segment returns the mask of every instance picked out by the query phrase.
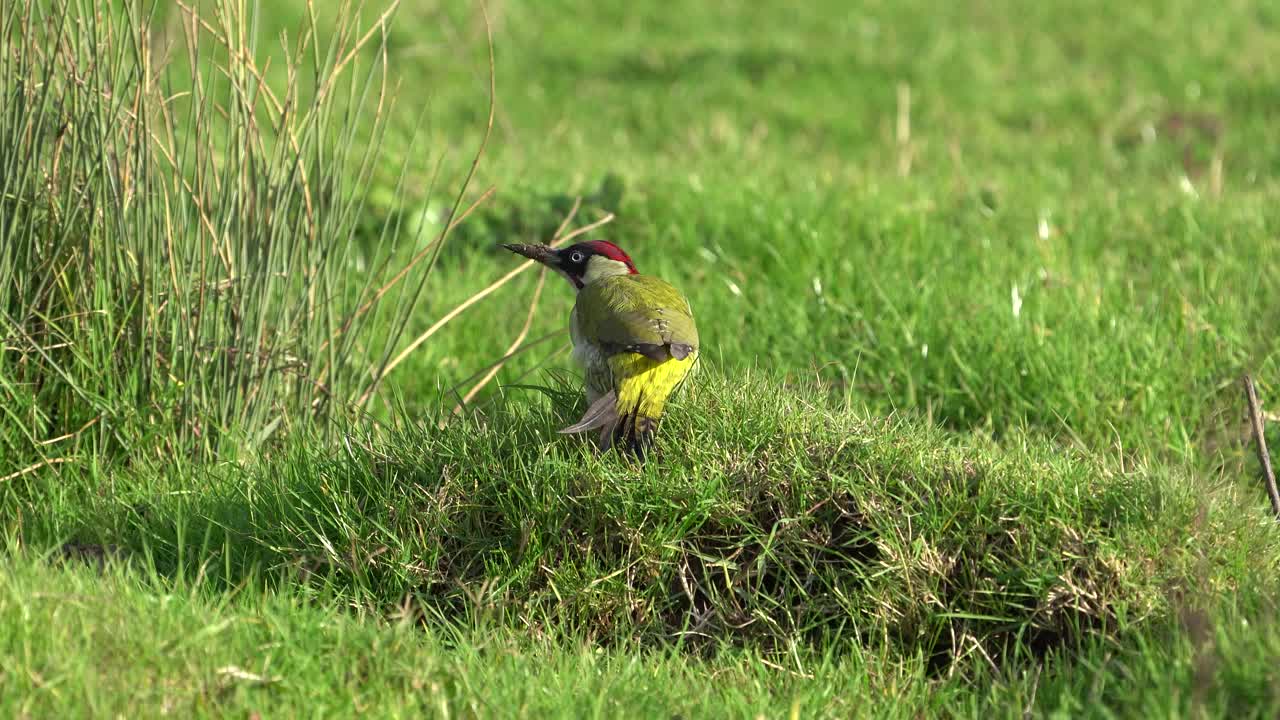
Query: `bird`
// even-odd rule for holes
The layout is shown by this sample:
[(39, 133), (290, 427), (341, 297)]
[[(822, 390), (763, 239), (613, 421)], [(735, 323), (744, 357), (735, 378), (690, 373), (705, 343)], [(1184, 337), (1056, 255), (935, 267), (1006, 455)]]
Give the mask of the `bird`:
[(562, 275), (577, 292), (569, 323), (574, 359), (584, 372), (584, 390), (588, 407), (579, 421), (558, 431), (564, 435), (600, 430), (597, 445), (602, 453), (615, 446), (643, 460), (652, 443), (669, 399), (699, 363), (699, 340), (691, 306), (684, 294), (659, 277), (640, 274), (630, 256), (617, 245), (607, 240), (590, 240), (559, 249), (540, 244), (503, 244), (506, 249), (535, 261)]

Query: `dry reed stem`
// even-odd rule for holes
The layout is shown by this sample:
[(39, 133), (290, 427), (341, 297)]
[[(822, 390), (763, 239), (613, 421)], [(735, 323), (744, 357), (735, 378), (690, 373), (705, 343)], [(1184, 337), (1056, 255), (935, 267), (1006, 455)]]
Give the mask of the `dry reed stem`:
[[(532, 266), (536, 264), (534, 260), (528, 260), (458, 305), (431, 326), (393, 359), (359, 399), (356, 407), (363, 407), (379, 382), (400, 364), (415, 350), (428, 339), (460, 314), (501, 287)], [(561, 244), (614, 220), (614, 215), (610, 213), (599, 220), (565, 235), (552, 245)]]
[(1265, 425), (1253, 381), (1249, 375), (1245, 375), (1243, 381), (1255, 443), (1260, 463), (1262, 467), (1264, 481), (1271, 503), (1273, 512), (1280, 521), (1280, 492), (1277, 488), (1277, 481), (1270, 460), (1265, 438)]
[[(491, 365), (486, 375), (466, 393), (452, 411), (453, 416), (461, 413), (465, 405), (473, 399), (479, 391), (493, 379), (510, 358), (514, 356), (528, 334), (541, 297), (547, 275), (547, 267), (542, 267), (524, 324), (513, 341), (499, 360)], [(576, 197), (572, 206), (554, 233), (552, 243), (556, 243), (575, 217), (581, 206), (581, 197)]]
[(463, 409), (500, 371), (506, 362), (524, 341), (530, 330), (540, 299), (541, 294), (548, 274), (548, 270), (544, 265), (539, 274), (539, 278), (523, 325), (515, 338), (503, 354), (503, 359), (493, 365), (483, 378), (476, 383), (464, 396), (452, 411), (454, 415), (459, 414)]
[(59, 442), (77, 437), (101, 420), (102, 416), (100, 415), (95, 417), (86, 423), (77, 430), (57, 437), (38, 442), (37, 445), (44, 446), (55, 444)]
[[(563, 335), (567, 332), (567, 328), (560, 328), (549, 332), (508, 352), (497, 360), (479, 370), (447, 390), (445, 394), (456, 396), (459, 388), (492, 369), (506, 364), (510, 359), (525, 353), (550, 340)], [(571, 348), (571, 344), (555, 351), (545, 358), (543, 362), (558, 353)], [(452, 415), (448, 418), (438, 421), (438, 427), (442, 429), (447, 425), (449, 420), (456, 415)], [(534, 365), (534, 369), (542, 363)]]
[(40, 461), (20, 470), (0, 478), (0, 483), (8, 481), (36, 471), (44, 467), (70, 462), (74, 459), (71, 458), (59, 457)]
[[(496, 66), (492, 28), (486, 6), (482, 0), (480, 6), (485, 22), (489, 76), (489, 100), (485, 130), (467, 173), (452, 205), (449, 216), (450, 220), (437, 239), (429, 247), (434, 247), (435, 251), (427, 271), (431, 271), (436, 256), (453, 229), (462, 218), (458, 216), (458, 211), (477, 170), (486, 148), (493, 129), (496, 105)], [(356, 408), (362, 408), (381, 382), (407, 354), (418, 346), (437, 329), (451, 318), (446, 316), (389, 364), (377, 370), (371, 369), (372, 379), (356, 404)], [(343, 325), (343, 330), (349, 327), (354, 316)], [(491, 193), (491, 189), (481, 196), (482, 201)], [(412, 262), (416, 264), (416, 260), (425, 253), (419, 253)], [(466, 308), (460, 306), (454, 314)]]
[(373, 296), (344, 321), (343, 325), (327, 340), (320, 347), (321, 352), (333, 341), (346, 332), (354, 321), (366, 313), (389, 291), (397, 284), (405, 278), (415, 265), (427, 256), (443, 239), (449, 233), (495, 193), (496, 188), (490, 187), (457, 217), (452, 219), (442, 235), (429, 243), (420, 251), (390, 280), (375, 292)]

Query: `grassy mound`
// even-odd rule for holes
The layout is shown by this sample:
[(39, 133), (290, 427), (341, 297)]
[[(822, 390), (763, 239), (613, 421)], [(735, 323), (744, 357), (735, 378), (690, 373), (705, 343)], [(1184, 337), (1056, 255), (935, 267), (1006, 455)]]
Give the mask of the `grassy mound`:
[(553, 433), (576, 410), (562, 395), (547, 403), (522, 398), (448, 427), (410, 425), (376, 439), (350, 437), (332, 452), (298, 451), (276, 458), (259, 470), (225, 468), (202, 477), (164, 477), (163, 486), (139, 490), (148, 505), (117, 497), (94, 502), (89, 492), (72, 506), (95, 508), (77, 516), (42, 514), (37, 495), (26, 497), (29, 534), (146, 549), (163, 569), (233, 587), (258, 576), (273, 584), (303, 583), (363, 609), (473, 622), (490, 620), (605, 642), (673, 643), (693, 649), (727, 641), (778, 651), (798, 644), (829, 648), (850, 642), (926, 658), (935, 669), (972, 654), (996, 663), (1073, 646), (1092, 634), (1107, 636), (1155, 616), (1170, 617), (1187, 596), (1233, 590), (1275, 572), (1279, 536), (1261, 514), (1239, 511), (1228, 497), (1206, 498), (1202, 487), (1137, 466), (1120, 466), (1027, 441), (1016, 448), (966, 441), (917, 423), (824, 409), (817, 394), (783, 394), (757, 379), (730, 380), (709, 372), (663, 427), (659, 458), (640, 469)]

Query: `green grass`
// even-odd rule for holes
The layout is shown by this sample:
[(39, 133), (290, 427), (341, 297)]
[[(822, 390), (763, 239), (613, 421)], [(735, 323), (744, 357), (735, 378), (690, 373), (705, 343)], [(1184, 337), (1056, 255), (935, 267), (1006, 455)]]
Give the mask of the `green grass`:
[(198, 583), (159, 587), (148, 573), (51, 567), (39, 559), (19, 554), (22, 563), (0, 572), (0, 650), (7, 660), (0, 676), (0, 708), (13, 717), (136, 715), (222, 716), (229, 712), (292, 715), (371, 713), (383, 716), (655, 717), (914, 717), (925, 716), (1020, 718), (1026, 710), (1045, 717), (1272, 717), (1280, 706), (1272, 660), (1280, 649), (1280, 633), (1273, 621), (1247, 622), (1255, 612), (1227, 606), (1201, 618), (1202, 633), (1158, 633), (1122, 647), (1099, 644), (1083, 647), (1069, 664), (1053, 658), (1041, 670), (1027, 669), (998, 676), (979, 668), (977, 676), (932, 677), (922, 661), (852, 647), (837, 654), (794, 653), (779, 664), (750, 651), (725, 648), (700, 659), (678, 652), (628, 646), (604, 648), (572, 638), (537, 636), (494, 628), (460, 632), (422, 628), (400, 620), (383, 621), (327, 607), (289, 592), (208, 595)]
[[(99, 90), (138, 87), (136, 48), (124, 43), (89, 84), (50, 84), (76, 103), (4, 106), (1, 189), (0, 478), (0, 515), (10, 543), (0, 579), (0, 704), (10, 715), (377, 712), (385, 715), (924, 716), (1272, 717), (1280, 707), (1275, 587), (1280, 551), (1244, 426), (1239, 376), (1251, 372), (1275, 412), (1280, 154), (1269, 132), (1280, 101), (1280, 16), (1263, 3), (1025, 4), (1000, 0), (943, 7), (920, 2), (781, 4), (490, 3), (498, 90), (494, 128), (467, 201), (492, 184), (497, 193), (339, 346), (322, 346), (336, 325), (438, 234), (485, 127), (488, 77), (484, 24), (473, 3), (406, 3), (349, 68), (344, 91), (317, 102), (309, 64), (333, 71), (328, 40), (360, 37), (382, 8), (345, 22), (335, 3), (315, 8), (320, 55), (302, 54), (296, 101), (326, 120), (295, 125), (305, 149), (296, 152), (244, 95), (211, 70), (203, 95), (172, 100), (188, 114), (155, 126), (182, 138), (204, 101), (213, 127), (237, 130), (185, 148), (184, 174), (222, 185), (212, 210), (247, 270), (224, 302), (199, 291), (225, 274), (196, 262), (215, 240), (152, 146), (115, 131), (134, 121)], [(457, 319), (392, 370), (363, 417), (346, 412), (386, 360), (449, 310), (516, 264), (496, 243), (547, 239), (577, 195), (585, 198), (579, 226), (609, 211), (618, 217), (600, 232), (690, 295), (703, 339), (704, 370), (662, 428), (659, 458), (639, 469), (553, 432), (582, 408), (559, 339), (515, 358), (460, 419), (438, 422), (524, 325), (534, 277), (521, 277)], [(283, 0), (246, 25), (247, 47), (276, 91), (289, 83), (280, 32), (292, 48), (312, 23), (305, 3)], [(547, 287), (527, 337), (563, 328), (572, 297), (561, 282)], [(66, 541), (124, 557), (130, 569), (49, 566)], [(152, 165), (151, 191), (130, 199), (103, 147)], [(312, 245), (298, 219), (307, 190), (333, 205)], [(181, 12), (154, 11), (153, 51), (182, 40)], [(336, 403), (306, 381), (318, 367), (335, 367)], [(394, 103), (373, 110), (383, 49)], [(200, 86), (180, 60), (167, 75), (170, 91)], [(58, 168), (51, 174), (58, 127), (77, 117)], [(231, 358), (225, 349), (257, 343), (262, 361)], [(204, 67), (237, 66), (211, 42)], [(29, 69), (6, 59), (0, 77), (22, 78)]]

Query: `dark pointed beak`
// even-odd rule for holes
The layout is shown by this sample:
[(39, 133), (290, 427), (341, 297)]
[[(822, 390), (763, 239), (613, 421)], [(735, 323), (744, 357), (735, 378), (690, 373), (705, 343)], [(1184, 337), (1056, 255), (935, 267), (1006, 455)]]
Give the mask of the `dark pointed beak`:
[(502, 244), (504, 248), (530, 259), (552, 267), (556, 265), (557, 256), (553, 248), (547, 245), (533, 244)]

